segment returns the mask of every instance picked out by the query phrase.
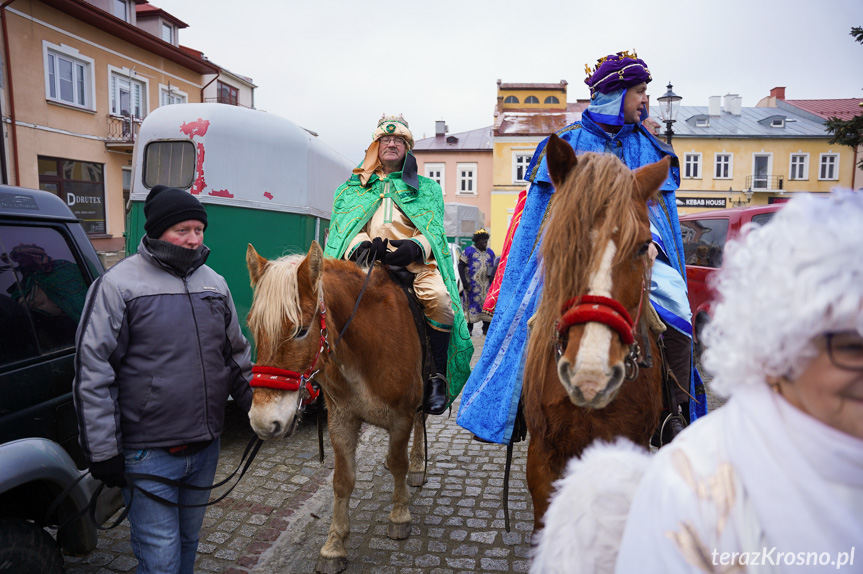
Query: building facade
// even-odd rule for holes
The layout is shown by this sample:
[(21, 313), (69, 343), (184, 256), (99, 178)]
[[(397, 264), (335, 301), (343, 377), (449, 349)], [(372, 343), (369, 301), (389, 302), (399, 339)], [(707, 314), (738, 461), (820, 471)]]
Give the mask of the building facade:
[(0, 153), (3, 183), (47, 190), (61, 196), (80, 219), (98, 252), (123, 254), (125, 223), (125, 206), (131, 183), (132, 152), (139, 125), (149, 112), (159, 106), (204, 101), (205, 78), (218, 78), (222, 69), (203, 58), (200, 52), (180, 46), (179, 32), (186, 24), (143, 0), (35, 0), (28, 2), (6, 2), (1, 13), (4, 39), (2, 105), (4, 145)]
[(438, 182), (442, 189), (445, 203), (461, 203), (478, 207), (485, 217), (485, 225), (487, 229), (490, 224), (489, 216), (491, 201), (492, 177), (492, 153), (491, 126), (463, 132), (448, 134), (445, 121), (436, 121), (435, 137), (416, 140), (413, 152), (417, 159), (419, 173)]
[(574, 103), (567, 103), (567, 81), (562, 79), (559, 83), (505, 83), (497, 81), (497, 98), (494, 114), (493, 137), (493, 183), (491, 195), (490, 220), (491, 238), (489, 244), (496, 253), (500, 252), (520, 191), (529, 186), (527, 168), (538, 144), (546, 137), (572, 123), (581, 119), (581, 112), (588, 106), (589, 100), (579, 100)]
[[(785, 87), (777, 87), (772, 89), (769, 96), (764, 98), (758, 102), (757, 107), (772, 107), (792, 111), (822, 124), (827, 120), (833, 117), (846, 121), (863, 113), (863, 99), (857, 98), (806, 100), (786, 100)], [(853, 174), (850, 186), (853, 189), (863, 189), (863, 170), (860, 166), (860, 161), (863, 157), (863, 146), (858, 146), (854, 151), (854, 165), (857, 166)]]
[(715, 96), (710, 98), (707, 106), (681, 106), (671, 142), (680, 161), (681, 186), (677, 192), (678, 208), (682, 214), (711, 209), (785, 202), (797, 192), (827, 192), (837, 186), (850, 187), (854, 171), (854, 152), (850, 148), (828, 144), (830, 138), (822, 124), (794, 110), (764, 107), (742, 107), (740, 95), (730, 94), (722, 98)]

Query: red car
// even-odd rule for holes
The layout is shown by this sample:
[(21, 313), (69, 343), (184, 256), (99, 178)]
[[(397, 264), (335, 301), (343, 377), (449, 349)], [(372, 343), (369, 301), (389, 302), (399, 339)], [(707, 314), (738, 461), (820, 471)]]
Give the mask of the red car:
[(742, 227), (751, 222), (762, 225), (768, 222), (783, 204), (778, 203), (770, 205), (713, 210), (692, 214), (687, 214), (679, 216), (684, 249), (688, 289), (688, 297), (693, 315), (693, 339), (696, 353), (700, 355), (701, 349), (701, 334), (711, 315), (711, 305), (714, 295), (708, 284), (709, 277), (722, 265), (724, 244), (729, 240), (739, 235)]

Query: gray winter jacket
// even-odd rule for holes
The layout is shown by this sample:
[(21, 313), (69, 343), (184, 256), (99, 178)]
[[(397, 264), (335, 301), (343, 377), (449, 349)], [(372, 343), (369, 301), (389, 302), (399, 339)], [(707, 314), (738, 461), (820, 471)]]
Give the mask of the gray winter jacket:
[(184, 278), (153, 256), (142, 241), (138, 253), (117, 263), (90, 287), (77, 336), (76, 376), (72, 389), (79, 425), (81, 446), (91, 462), (102, 461), (121, 453), (123, 448), (136, 449), (173, 446), (215, 439), (223, 432), (225, 406), (229, 393), (246, 412), (251, 408), (252, 392), (248, 383), (251, 376), (250, 345), (241, 333), (235, 308), (225, 279), (204, 264), (208, 248)]

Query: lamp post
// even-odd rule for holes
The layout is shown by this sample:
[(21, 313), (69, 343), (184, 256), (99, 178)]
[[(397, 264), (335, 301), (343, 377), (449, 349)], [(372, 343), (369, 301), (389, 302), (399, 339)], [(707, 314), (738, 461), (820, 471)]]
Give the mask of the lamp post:
[(666, 130), (665, 135), (667, 144), (671, 145), (672, 138), (673, 134), (672, 125), (676, 120), (681, 99), (683, 98), (672, 91), (672, 83), (667, 84), (667, 92), (656, 99), (660, 102), (660, 107), (659, 111), (661, 120), (666, 123)]

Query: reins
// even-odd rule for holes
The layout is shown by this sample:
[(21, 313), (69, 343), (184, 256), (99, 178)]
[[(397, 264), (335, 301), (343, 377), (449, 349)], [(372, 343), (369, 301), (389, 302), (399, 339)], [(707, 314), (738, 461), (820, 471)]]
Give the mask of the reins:
[(313, 402), (317, 402), (317, 424), (319, 455), (320, 462), (324, 461), (322, 397), (320, 393), (321, 387), (314, 380), (321, 368), (315, 369), (319, 358), (325, 354), (332, 355), (351, 323), (356, 313), (365, 291), (370, 281), (374, 267), (374, 261), (369, 269), (352, 311), (333, 344), (329, 344), (326, 322), (326, 308), (322, 290), (320, 294), (317, 311), (320, 316), (320, 346), (312, 361), (303, 373), (277, 367), (262, 365), (255, 365), (252, 369), (253, 376), (249, 386), (260, 388), (265, 388), (295, 392), (300, 391), (297, 396), (297, 402), (294, 418), (290, 425), (295, 425), (299, 412), (307, 405)]
[[(163, 505), (176, 508), (198, 508), (210, 506), (219, 503), (230, 494), (245, 474), (264, 442), (254, 434), (250, 439), (236, 469), (227, 477), (218, 483), (208, 486), (201, 486), (186, 484), (178, 481), (155, 475), (139, 473), (125, 473), (124, 476), (130, 488), (130, 500), (118, 518), (111, 525), (104, 527), (98, 523), (96, 516), (97, 501), (105, 486), (104, 482), (100, 483), (93, 493), (88, 504), (56, 527), (61, 530), (87, 513), (98, 530), (109, 530), (115, 528), (124, 521), (130, 510), (136, 490), (140, 491), (143, 495)], [(230, 482), (242, 467), (240, 474), (235, 483), (225, 492), (216, 499), (202, 504), (188, 505), (174, 502), (154, 494), (138, 485), (138, 481), (148, 480), (184, 490), (201, 491), (209, 491), (223, 486)], [(54, 500), (45, 515), (44, 524), (51, 525), (51, 517), (73, 490), (91, 472), (87, 471), (66, 487)]]

